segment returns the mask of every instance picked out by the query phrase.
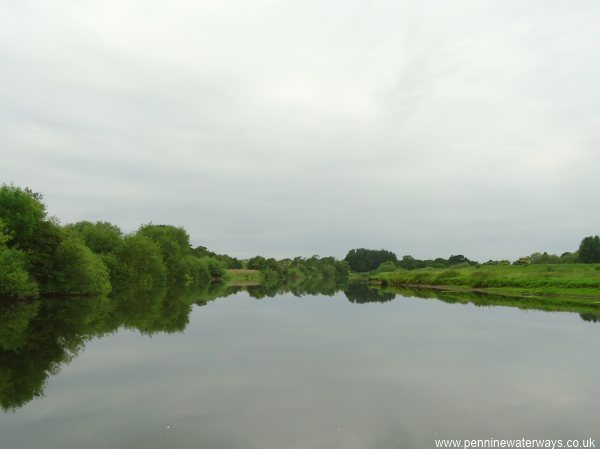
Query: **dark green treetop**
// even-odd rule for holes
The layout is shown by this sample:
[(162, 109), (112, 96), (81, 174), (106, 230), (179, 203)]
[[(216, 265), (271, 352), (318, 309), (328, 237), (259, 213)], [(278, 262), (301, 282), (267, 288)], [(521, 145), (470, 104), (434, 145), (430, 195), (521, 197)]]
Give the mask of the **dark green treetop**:
[(581, 262), (586, 263), (600, 263), (600, 238), (597, 234), (596, 236), (589, 236), (584, 238), (581, 243), (579, 249), (579, 257)]

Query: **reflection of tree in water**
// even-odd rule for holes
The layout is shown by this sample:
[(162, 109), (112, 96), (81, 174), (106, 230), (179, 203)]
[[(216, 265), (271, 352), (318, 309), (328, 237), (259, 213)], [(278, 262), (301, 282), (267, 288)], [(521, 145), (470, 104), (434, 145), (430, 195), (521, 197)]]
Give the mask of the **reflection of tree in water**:
[(287, 286), (292, 294), (296, 296), (314, 295), (333, 296), (336, 292), (340, 290), (342, 286), (338, 284), (335, 278), (320, 279), (316, 278), (308, 278), (298, 280), (294, 282), (292, 281), (288, 282)]
[(186, 301), (186, 297), (181, 297), (174, 293), (170, 293), (165, 287), (161, 287), (148, 290), (142, 289), (133, 289), (118, 293), (113, 299), (115, 303), (114, 318), (124, 327), (138, 330), (144, 334), (153, 334), (159, 332), (174, 332), (183, 331), (188, 323), (188, 316), (191, 310), (191, 303)]
[(518, 297), (474, 291), (449, 291), (421, 288), (400, 288), (392, 290), (403, 296), (427, 299), (435, 299), (452, 304), (472, 304), (479, 307), (493, 307), (497, 306), (508, 307), (513, 307), (525, 310), (535, 310), (551, 312), (565, 312), (578, 313), (583, 320), (593, 322), (600, 322), (600, 306), (588, 299), (574, 298), (562, 298), (555, 300), (543, 297), (525, 296)]
[(21, 303), (2, 303), (0, 309), (0, 406), (5, 410), (19, 408), (34, 398), (42, 395), (47, 377), (59, 371), (61, 365), (71, 361), (89, 340), (111, 333), (122, 327), (136, 329), (145, 334), (181, 332), (188, 325), (192, 304), (204, 304), (218, 297), (230, 295), (232, 290), (220, 285), (200, 289), (183, 287), (147, 289), (132, 289), (125, 291), (117, 291), (112, 297), (80, 298), (45, 298), (40, 301)]
[(38, 301), (33, 302), (1, 305), (0, 309), (0, 350), (14, 350), (24, 345), (27, 335), (27, 331), (30, 321), (38, 314), (40, 303)]
[[(20, 407), (43, 393), (46, 380), (49, 376), (58, 372), (62, 364), (69, 363), (89, 340), (114, 332), (122, 327), (138, 330), (145, 334), (182, 332), (187, 325), (193, 304), (204, 305), (219, 297), (224, 297), (240, 291), (241, 287), (228, 287), (221, 284), (214, 284), (199, 288), (181, 287), (146, 289), (141, 288), (117, 291), (110, 297), (84, 298), (45, 298), (40, 301), (20, 303), (0, 303), (0, 407), (6, 410)], [(363, 282), (344, 286), (344, 292), (348, 300), (353, 303), (386, 302), (395, 298), (396, 294), (407, 296), (438, 299), (450, 303), (470, 303), (479, 306), (505, 306), (540, 310), (574, 312), (579, 313), (582, 319), (591, 322), (600, 322), (600, 306), (584, 300), (573, 300), (569, 302), (553, 302), (543, 298), (518, 298), (469, 292), (442, 292), (422, 289), (385, 291), (371, 288)], [(333, 281), (324, 282), (308, 278), (301, 280), (269, 283), (246, 288), (254, 299), (289, 292), (296, 296), (309, 295), (332, 295), (341, 287)]]
[(2, 305), (3, 309), (8, 308), (13, 309), (12, 315), (25, 315), (27, 310), (33, 307), (38, 308), (38, 313), (28, 321), (19, 321), (23, 327), (19, 330), (21, 335), (18, 346), (14, 346), (14, 340), (3, 335), (0, 344), (0, 405), (5, 409), (16, 408), (25, 404), (33, 398), (42, 394), (46, 379), (51, 374), (58, 372), (60, 365), (69, 362), (90, 338), (113, 330), (107, 318), (111, 303), (108, 298), (91, 298), (89, 299), (48, 299), (34, 303)]
[[(240, 291), (240, 287), (228, 287), (222, 284), (211, 284), (200, 287), (179, 286), (146, 288), (140, 287), (118, 289), (109, 297), (75, 298), (45, 298), (40, 301), (21, 303), (2, 303), (0, 309), (0, 406), (4, 409), (18, 408), (38, 396), (42, 395), (47, 378), (59, 371), (61, 365), (70, 362), (89, 340), (111, 333), (121, 328), (135, 329), (148, 336), (162, 331), (167, 333), (182, 332), (189, 323), (189, 317), (193, 304), (201, 306), (219, 297), (225, 297)], [(289, 290), (288, 286), (266, 284), (252, 293), (257, 297), (276, 294)], [(318, 290), (316, 286), (295, 286), (297, 292)], [(335, 291), (335, 286), (329, 286), (326, 291)]]
[(334, 278), (325, 279), (318, 277), (303, 277), (305, 278), (283, 280), (275, 279), (268, 280), (260, 285), (247, 286), (246, 289), (249, 295), (255, 299), (259, 299), (267, 297), (274, 297), (281, 294), (290, 293), (298, 297), (309, 295), (315, 295), (332, 296), (341, 288)]
[(246, 289), (249, 295), (253, 298), (257, 299), (261, 299), (267, 297), (274, 297), (287, 291), (283, 288), (283, 284), (275, 279), (273, 280), (267, 280), (261, 284), (257, 285), (247, 286)]
[(585, 320), (583, 321), (594, 322), (600, 322), (600, 311), (598, 314), (584, 313), (580, 314), (581, 319)]
[(221, 298), (227, 297), (235, 294), (243, 290), (243, 287), (237, 286), (228, 286), (224, 284), (220, 283), (214, 283), (195, 290), (195, 297), (194, 304), (199, 306), (203, 306), (216, 299)]
[(385, 291), (378, 289), (369, 288), (368, 284), (364, 283), (352, 283), (354, 284), (349, 284), (344, 292), (348, 300), (353, 303), (360, 303), (381, 302), (381, 303), (393, 300), (397, 296), (394, 292)]

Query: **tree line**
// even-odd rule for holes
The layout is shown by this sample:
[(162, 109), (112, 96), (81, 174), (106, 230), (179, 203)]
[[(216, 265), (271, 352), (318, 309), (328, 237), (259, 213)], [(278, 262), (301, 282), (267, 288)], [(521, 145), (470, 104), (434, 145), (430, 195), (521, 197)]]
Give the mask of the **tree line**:
[(443, 268), (463, 266), (498, 265), (558, 264), (567, 264), (582, 263), (587, 264), (600, 263), (600, 236), (586, 236), (581, 242), (577, 251), (571, 252), (564, 252), (560, 256), (546, 252), (537, 252), (527, 256), (520, 257), (514, 261), (506, 260), (489, 260), (483, 263), (472, 260), (462, 254), (452, 255), (447, 258), (424, 259), (417, 259), (410, 255), (405, 255), (400, 259), (391, 251), (382, 249), (378, 250), (359, 248), (350, 250), (344, 259), (348, 264), (350, 270), (357, 272), (392, 271), (399, 269), (412, 270), (426, 268)]
[(288, 258), (277, 260), (273, 258), (266, 258), (262, 256), (256, 256), (248, 260), (247, 265), (248, 269), (260, 270), (266, 279), (288, 279), (315, 278), (325, 280), (335, 279), (342, 280), (347, 278), (349, 271), (348, 264), (333, 257), (321, 257), (315, 255), (309, 258), (297, 257), (292, 259)]
[(56, 219), (48, 217), (42, 195), (13, 185), (1, 185), (0, 190), (0, 296), (22, 299), (30, 299), (45, 295), (73, 296), (78, 295), (104, 295), (115, 289), (125, 288), (152, 289), (171, 282), (208, 283), (223, 277), (229, 264), (237, 264), (235, 259), (216, 255), (201, 247), (192, 250), (188, 233), (182, 228), (169, 225), (145, 224), (132, 234), (125, 234), (112, 223), (83, 221), (61, 227)]
[(460, 265), (470, 265), (479, 263), (472, 261), (463, 255), (452, 255), (447, 259), (441, 258), (422, 260), (406, 255), (399, 259), (394, 252), (382, 249), (377, 250), (362, 248), (357, 248), (349, 251), (344, 259), (352, 271), (359, 272), (386, 271), (393, 271), (399, 268), (410, 270), (429, 267), (436, 268), (441, 268)]
[(184, 228), (161, 224), (144, 224), (134, 233), (124, 234), (118, 226), (107, 222), (82, 221), (72, 224), (62, 225), (54, 218), (48, 216), (42, 195), (26, 188), (3, 184), (0, 188), (0, 298), (33, 299), (43, 296), (70, 296), (105, 295), (112, 291), (120, 291), (128, 289), (148, 291), (172, 283), (200, 284), (204, 285), (227, 278), (227, 269), (259, 269), (266, 280), (295, 280), (305, 278), (328, 280), (346, 279), (349, 270), (347, 263), (331, 257), (289, 258), (279, 260), (257, 256), (245, 261), (209, 250), (203, 246), (191, 247), (189, 235)]
[(429, 267), (440, 268), (465, 265), (581, 263), (600, 263), (600, 236), (590, 236), (583, 239), (577, 251), (555, 255), (544, 252), (522, 257), (512, 262), (507, 260), (490, 260), (482, 264), (459, 254), (444, 258), (421, 260), (405, 254), (400, 260), (392, 251), (360, 248), (350, 250), (343, 261), (332, 257), (288, 258), (279, 260), (256, 256), (245, 262), (233, 257), (215, 253), (202, 246), (192, 248), (189, 235), (182, 227), (152, 223), (143, 225), (134, 233), (124, 234), (119, 227), (111, 223), (83, 221), (63, 226), (55, 219), (48, 216), (42, 195), (29, 189), (3, 184), (0, 188), (0, 296), (22, 299), (36, 298), (42, 295), (61, 295), (65, 296), (106, 294), (111, 291), (125, 288), (148, 289), (174, 282), (206, 284), (226, 277), (226, 270), (244, 268), (260, 270), (266, 279), (346, 279), (349, 272), (393, 271), (399, 268), (410, 270)]

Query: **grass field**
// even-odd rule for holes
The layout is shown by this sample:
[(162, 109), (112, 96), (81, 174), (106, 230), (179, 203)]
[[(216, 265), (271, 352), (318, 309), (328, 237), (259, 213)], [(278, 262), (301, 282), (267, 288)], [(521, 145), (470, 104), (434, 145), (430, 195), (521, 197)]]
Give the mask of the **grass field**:
[(241, 269), (228, 269), (227, 272), (227, 285), (234, 286), (240, 286), (257, 285), (262, 283), (264, 279), (262, 274), (259, 270)]
[(518, 295), (568, 296), (600, 300), (600, 264), (563, 264), (541, 265), (495, 265), (476, 267), (471, 266), (439, 269), (430, 268), (415, 270), (398, 270), (393, 272), (377, 273), (369, 276), (369, 282), (379, 284), (383, 286), (424, 286), (437, 288), (462, 290), (467, 289)]

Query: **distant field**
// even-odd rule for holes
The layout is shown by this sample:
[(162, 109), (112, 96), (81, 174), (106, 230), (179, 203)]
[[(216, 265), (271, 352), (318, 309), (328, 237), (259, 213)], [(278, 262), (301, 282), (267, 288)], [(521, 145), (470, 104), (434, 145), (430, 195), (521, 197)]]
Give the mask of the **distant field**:
[(239, 286), (260, 284), (263, 280), (263, 276), (259, 270), (241, 269), (228, 269), (227, 272), (227, 281), (228, 285)]
[(525, 295), (532, 294), (552, 296), (588, 297), (592, 299), (600, 300), (600, 264), (561, 264), (541, 265), (498, 265), (475, 267), (454, 267), (439, 269), (428, 268), (415, 270), (400, 270), (392, 272), (379, 273), (369, 276), (369, 282), (376, 283), (386, 286), (425, 286), (441, 288), (474, 289), (501, 293)]

